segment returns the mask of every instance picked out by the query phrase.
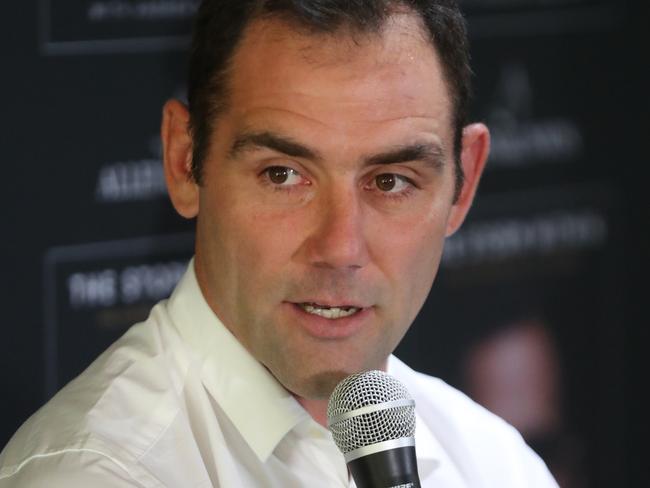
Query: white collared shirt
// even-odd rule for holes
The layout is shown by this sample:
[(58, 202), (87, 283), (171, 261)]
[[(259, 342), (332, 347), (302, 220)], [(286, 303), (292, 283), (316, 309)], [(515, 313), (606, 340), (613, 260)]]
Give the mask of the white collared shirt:
[[(192, 263), (170, 299), (155, 306), (146, 322), (134, 326), (83, 373), (65, 387), (21, 427), (0, 455), (0, 488), (11, 488), (224, 487), (354, 487), (342, 456), (328, 431), (314, 421), (287, 390), (243, 348), (212, 312), (199, 289)], [(388, 371), (404, 383), (416, 402), (416, 445), (418, 468), (423, 487), (449, 488), (472, 487), (557, 487), (543, 463), (508, 425), (441, 381), (415, 372), (394, 357), (390, 357)]]

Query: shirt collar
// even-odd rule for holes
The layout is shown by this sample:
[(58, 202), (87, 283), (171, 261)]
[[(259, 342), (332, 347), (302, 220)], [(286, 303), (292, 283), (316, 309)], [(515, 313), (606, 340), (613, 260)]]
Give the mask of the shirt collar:
[(422, 479), (426, 478), (435, 470), (440, 466), (440, 460), (442, 451), (442, 447), (438, 441), (433, 435), (425, 423), (416, 410), (416, 428), (415, 435), (416, 453), (418, 469), (418, 473)]
[[(419, 413), (417, 401), (415, 410), (416, 420), (415, 440), (418, 471), (421, 479), (428, 477), (433, 471), (439, 468), (442, 459), (445, 459), (444, 449), (439, 441), (435, 436)], [(413, 394), (416, 390), (416, 385), (409, 379), (415, 372), (393, 355), (390, 355), (387, 367), (387, 372), (405, 384), (408, 390)]]
[(310, 416), (287, 390), (276, 380), (274, 376), (253, 357), (221, 322), (208, 305), (200, 289), (196, 276), (193, 258), (186, 272), (168, 301), (168, 310), (181, 337), (203, 361), (202, 378), (204, 386), (261, 461), (265, 462), (278, 444), (297, 424)]

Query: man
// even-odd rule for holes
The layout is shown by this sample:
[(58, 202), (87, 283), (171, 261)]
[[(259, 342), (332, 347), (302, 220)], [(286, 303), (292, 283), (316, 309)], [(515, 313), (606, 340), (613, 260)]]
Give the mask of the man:
[(1, 457), (0, 486), (132, 487), (351, 486), (346, 466), (324, 426), (327, 400), (336, 383), (348, 374), (369, 369), (386, 369), (404, 382), (416, 401), (418, 466), (424, 486), (475, 487), (556, 486), (542, 462), (524, 444), (514, 430), (438, 380), (415, 373), (391, 355), (426, 299), (440, 260), (444, 239), (459, 227), (469, 208), (488, 154), (489, 134), (482, 124), (465, 125), (470, 76), (463, 22), (453, 1), (272, 1), (212, 0), (200, 6), (193, 42), (189, 86), (189, 109), (175, 100), (165, 104), (162, 127), (165, 172), (172, 203), (182, 216), (196, 219), (196, 255), (170, 300), (156, 306), (147, 322), (136, 326), (22, 427)]

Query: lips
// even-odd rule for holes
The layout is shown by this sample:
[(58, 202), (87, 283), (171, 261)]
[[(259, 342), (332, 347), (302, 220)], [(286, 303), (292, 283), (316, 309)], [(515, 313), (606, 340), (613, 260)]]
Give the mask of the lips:
[(316, 303), (298, 303), (297, 305), (307, 313), (332, 320), (349, 317), (361, 311), (362, 308), (348, 305), (332, 306), (323, 305)]
[(298, 301), (284, 302), (289, 306), (288, 311), (297, 320), (291, 322), (304, 330), (311, 336), (320, 340), (342, 340), (354, 336), (371, 323), (374, 312), (374, 306), (364, 306), (358, 303), (351, 303), (347, 300), (325, 299), (320, 300), (311, 298), (304, 301)]

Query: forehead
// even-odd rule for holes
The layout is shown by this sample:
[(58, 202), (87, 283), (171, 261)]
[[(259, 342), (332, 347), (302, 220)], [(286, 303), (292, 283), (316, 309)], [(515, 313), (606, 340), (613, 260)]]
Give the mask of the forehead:
[(244, 117), (265, 111), (283, 112), (302, 117), (338, 130), (348, 130), (366, 125), (378, 125), (395, 121), (421, 119), (437, 125), (437, 131), (451, 128), (451, 112), (450, 101), (436, 50), (426, 36), (417, 15), (408, 13), (397, 13), (390, 17), (379, 33), (357, 33), (345, 29), (329, 34), (306, 32), (285, 21), (273, 18), (253, 21), (246, 31), (232, 61), (230, 73), (229, 106), (237, 115)]

